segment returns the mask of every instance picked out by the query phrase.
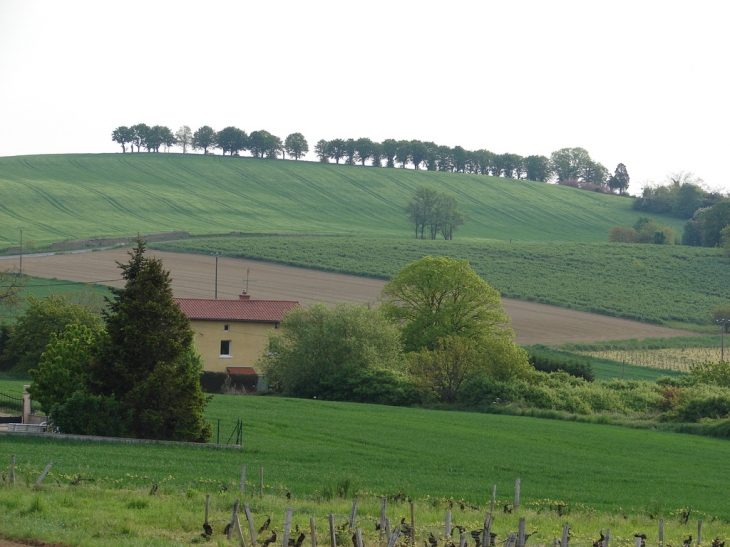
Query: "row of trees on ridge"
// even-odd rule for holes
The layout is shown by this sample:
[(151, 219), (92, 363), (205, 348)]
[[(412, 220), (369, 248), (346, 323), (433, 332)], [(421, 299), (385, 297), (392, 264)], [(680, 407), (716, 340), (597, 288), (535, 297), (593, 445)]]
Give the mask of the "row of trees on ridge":
[[(547, 182), (555, 179), (560, 183), (584, 189), (605, 192), (618, 191), (623, 194), (629, 186), (630, 179), (625, 165), (619, 163), (613, 175), (600, 163), (593, 160), (585, 149), (577, 147), (557, 150), (549, 157), (538, 155), (523, 156), (511, 153), (498, 154), (484, 149), (470, 151), (460, 146), (450, 147), (427, 141), (386, 139), (379, 143), (368, 138), (350, 139), (337, 138), (332, 140), (319, 140), (313, 149), (320, 162), (369, 165), (376, 167), (423, 169), (433, 171), (466, 173)], [(254, 131), (250, 134), (231, 125), (217, 132), (209, 126), (203, 126), (194, 132), (186, 125), (174, 133), (167, 127), (138, 124), (133, 126), (121, 126), (112, 131), (112, 140), (120, 144), (123, 152), (144, 149), (149, 152), (159, 152), (160, 147), (180, 146), (185, 154), (190, 149), (200, 150), (206, 155), (219, 148), (223, 154), (238, 155), (247, 151), (254, 157), (274, 159), (287, 154), (296, 161), (309, 152), (308, 142), (301, 133), (290, 134), (284, 141), (265, 130)]]

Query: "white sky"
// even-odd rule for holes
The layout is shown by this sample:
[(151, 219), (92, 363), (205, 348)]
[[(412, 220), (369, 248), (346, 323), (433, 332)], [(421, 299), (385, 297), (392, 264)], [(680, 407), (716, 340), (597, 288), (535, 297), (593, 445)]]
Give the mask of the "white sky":
[(618, 162), (626, 163), (636, 193), (647, 180), (661, 182), (670, 171), (692, 171), (712, 187), (730, 189), (727, 164), (730, 90), (730, 3), (723, 1), (571, 0), (329, 1), (72, 1), (0, 0), (0, 155), (120, 151), (109, 135), (115, 127), (143, 122), (171, 127), (211, 125), (216, 130), (232, 124), (248, 132), (263, 128), (283, 138), (296, 130), (304, 134), (312, 149), (319, 138), (417, 139), (496, 152), (548, 155), (559, 148), (581, 146), (613, 172)]

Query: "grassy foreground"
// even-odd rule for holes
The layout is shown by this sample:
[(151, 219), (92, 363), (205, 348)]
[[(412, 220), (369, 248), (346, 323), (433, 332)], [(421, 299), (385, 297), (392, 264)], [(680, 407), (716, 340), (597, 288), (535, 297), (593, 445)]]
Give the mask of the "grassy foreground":
[(226, 238), (207, 238), (155, 243), (151, 247), (170, 251), (203, 253), (222, 252), (229, 256), (273, 261), (296, 266), (388, 279), (407, 264), (428, 254), (468, 260), (477, 273), (504, 296), (648, 322), (663, 323), (708, 323), (710, 310), (727, 302), (727, 287), (730, 282), (729, 260), (717, 249), (677, 246), (626, 244), (512, 242), (483, 240), (425, 241), (387, 238), (341, 237), (230, 237)]
[(222, 419), (226, 432), (238, 418), (244, 419), (244, 451), (160, 445), (126, 445), (10, 436), (0, 438), (0, 468), (6, 468), (11, 454), (16, 454), (23, 473), (38, 474), (49, 460), (55, 462), (52, 472), (64, 485), (77, 475), (95, 479), (95, 486), (107, 488), (148, 488), (152, 482), (160, 484), (160, 493), (186, 492), (190, 487), (205, 493), (217, 493), (221, 483), (235, 488), (243, 463), (253, 470), (265, 467), (265, 482), (272, 493), (289, 491), (297, 497), (313, 496), (338, 482), (348, 481), (352, 489), (382, 495), (404, 494), (418, 499), (426, 496), (462, 499), (481, 507), (491, 496), (492, 485), (497, 484), (500, 499), (510, 498), (515, 479), (521, 477), (524, 503), (550, 498), (603, 511), (650, 512), (664, 515), (684, 506), (723, 519), (730, 518), (726, 495), (730, 482), (730, 466), (726, 441), (656, 431), (517, 417), (263, 397), (215, 396), (207, 411), (210, 420)]
[[(358, 234), (407, 237), (412, 233), (402, 210), (417, 187), (426, 184), (456, 196), (470, 221), (458, 232), (458, 237), (551, 241), (605, 241), (614, 225), (633, 225), (640, 214), (631, 209), (631, 199), (528, 181), (460, 174), (233, 157), (169, 154), (82, 154), (0, 157), (0, 191), (3, 213), (0, 217), (0, 248), (18, 244), (18, 225), (25, 225), (25, 241), (40, 247), (58, 241), (96, 237), (127, 237), (141, 234), (182, 230), (200, 234), (232, 232)], [(682, 221), (668, 217), (660, 219), (681, 234)]]

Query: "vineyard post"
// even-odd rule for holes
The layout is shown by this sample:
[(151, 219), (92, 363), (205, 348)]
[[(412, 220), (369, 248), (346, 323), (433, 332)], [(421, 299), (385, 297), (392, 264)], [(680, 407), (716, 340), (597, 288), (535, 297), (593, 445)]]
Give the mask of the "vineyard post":
[(559, 547), (559, 541), (557, 537), (554, 537), (553, 543), (553, 547)]
[(287, 508), (286, 511), (284, 527), (283, 534), (283, 539), (282, 543), (283, 547), (288, 547), (289, 543), (289, 539), (292, 516), (293, 511), (292, 508)]
[(311, 547), (317, 547), (316, 536), (316, 526), (314, 517), (310, 517), (310, 529), (311, 543)]
[(209, 513), (210, 495), (211, 494), (207, 494), (206, 496), (205, 509), (205, 519), (203, 523), (208, 524)]
[(395, 545), (397, 541), (400, 534), (400, 527), (396, 527), (395, 530), (391, 536), (388, 545), (388, 547), (395, 547)]
[(515, 511), (519, 508), (520, 500), (520, 486), (521, 482), (520, 478), (517, 478), (515, 484), (515, 488), (514, 504), (513, 506)]
[(234, 523), (235, 527), (240, 543), (241, 547), (246, 547), (244, 538), (239, 518), (237, 513)]
[(39, 486), (50, 470), (53, 464), (53, 462), (49, 462), (49, 463), (41, 474), (38, 478), (35, 483), (35, 486)]
[(642, 542), (644, 541), (642, 537), (638, 536), (636, 536), (635, 539), (635, 547), (641, 547)]
[(446, 511), (445, 520), (445, 537), (448, 539), (451, 535), (451, 518), (452, 516), (451, 511)]
[(236, 499), (234, 505), (230, 522), (228, 527), (227, 538), (230, 541), (232, 537), (232, 533), (234, 528), (234, 523), (237, 519), (238, 507), (239, 507), (240, 499)]
[(497, 485), (493, 485), (492, 496), (490, 509), (490, 513), (493, 514), (495, 509)]
[(415, 545), (415, 521), (414, 502), (411, 501), (410, 504), (411, 529), (411, 543), (414, 547)]
[(561, 541), (561, 547), (567, 547), (568, 543), (569, 525), (565, 524), (563, 528), (563, 531)]
[(362, 535), (362, 531), (361, 527), (357, 527), (356, 530), (356, 539), (357, 547), (364, 547)]
[(379, 538), (379, 542), (382, 542), (385, 525), (387, 499), (384, 496), (381, 500), (380, 523)]
[(659, 518), (659, 533), (658, 538), (659, 546), (662, 547), (664, 543), (664, 522), (663, 518)]
[(461, 533), (460, 536), (460, 540), (459, 547), (466, 547), (466, 533)]
[(385, 526), (386, 538), (389, 543), (392, 535), (391, 532), (391, 528), (390, 519), (386, 517), (385, 522)]
[(699, 546), (701, 545), (702, 537), (702, 526), (703, 522), (702, 520), (698, 520), (698, 524), (697, 539), (696, 545)]
[(483, 534), (482, 547), (491, 547), (491, 531), (492, 517), (492, 513), (487, 513), (485, 517), (483, 528)]
[(357, 498), (354, 498), (349, 521), (349, 529), (351, 532), (354, 526), (355, 528), (355, 524), (357, 513), (357, 508), (358, 502)]
[(249, 526), (251, 540), (253, 547), (257, 547), (257, 543), (255, 526), (253, 517), (252, 516), (249, 505), (246, 502), (244, 505), (244, 510)]
[(262, 497), (263, 493), (264, 479), (264, 469), (262, 466), (260, 469), (259, 495), (259, 497)]
[(10, 460), (9, 482), (11, 485), (15, 484), (15, 456), (16, 455), (12, 454)]
[(523, 517), (519, 519), (518, 532), (517, 547), (524, 547), (525, 543), (525, 518)]
[(241, 475), (240, 492), (242, 495), (245, 494), (245, 486), (246, 470), (246, 466), (244, 463), (242, 466)]
[(603, 547), (609, 547), (610, 535), (610, 529), (607, 529), (605, 535), (603, 545)]
[(329, 523), (330, 541), (330, 543), (331, 547), (336, 547), (336, 539), (334, 519), (334, 514), (330, 514), (328, 519)]

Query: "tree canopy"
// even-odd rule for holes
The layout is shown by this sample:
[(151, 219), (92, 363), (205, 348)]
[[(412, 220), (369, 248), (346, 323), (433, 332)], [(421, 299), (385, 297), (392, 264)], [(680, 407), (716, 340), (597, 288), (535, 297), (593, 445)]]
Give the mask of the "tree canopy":
[(509, 318), (502, 307), (499, 293), (478, 276), (466, 261), (457, 261), (450, 258), (426, 256), (406, 266), (384, 286), (381, 295), (383, 314), (401, 325), (404, 347), (406, 351), (417, 351), (423, 348), (432, 350), (438, 347), (439, 340), (451, 336), (460, 336), (476, 340), (492, 337), (513, 336), (512, 331), (505, 327), (509, 322)]

